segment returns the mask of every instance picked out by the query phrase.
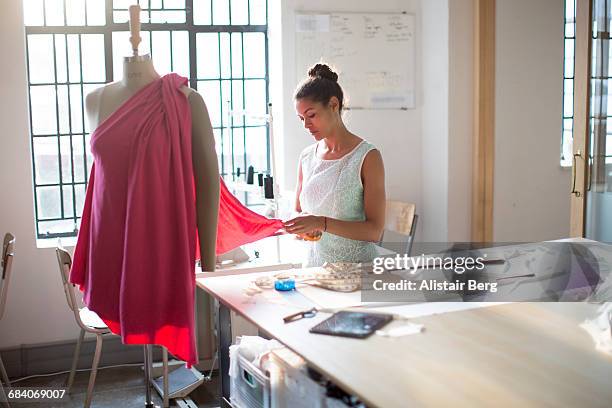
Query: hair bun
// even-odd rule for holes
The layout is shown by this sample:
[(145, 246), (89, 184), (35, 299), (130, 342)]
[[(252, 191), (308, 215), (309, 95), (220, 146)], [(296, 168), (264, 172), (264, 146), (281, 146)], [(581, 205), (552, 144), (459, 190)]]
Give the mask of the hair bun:
[(308, 72), (309, 77), (314, 78), (323, 78), (328, 79), (336, 83), (338, 79), (338, 75), (330, 69), (329, 65), (319, 63), (310, 68)]

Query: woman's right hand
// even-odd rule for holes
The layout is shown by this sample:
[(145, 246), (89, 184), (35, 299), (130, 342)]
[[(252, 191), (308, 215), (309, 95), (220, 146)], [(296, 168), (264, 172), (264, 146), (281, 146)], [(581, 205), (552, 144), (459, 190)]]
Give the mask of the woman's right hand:
[(289, 233), (297, 234), (301, 234), (303, 235), (309, 233), (322, 232), (325, 227), (325, 221), (324, 217), (311, 215), (301, 215), (287, 221), (283, 222), (284, 229)]

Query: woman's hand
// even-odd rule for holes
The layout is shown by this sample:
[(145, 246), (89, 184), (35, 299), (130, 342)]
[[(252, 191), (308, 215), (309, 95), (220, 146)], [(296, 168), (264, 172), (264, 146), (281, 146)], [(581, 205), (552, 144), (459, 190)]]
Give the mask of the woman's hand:
[(314, 232), (319, 232), (324, 230), (325, 226), (325, 221), (324, 217), (311, 215), (302, 215), (289, 220), (283, 223), (285, 229), (288, 233), (297, 234), (306, 234)]

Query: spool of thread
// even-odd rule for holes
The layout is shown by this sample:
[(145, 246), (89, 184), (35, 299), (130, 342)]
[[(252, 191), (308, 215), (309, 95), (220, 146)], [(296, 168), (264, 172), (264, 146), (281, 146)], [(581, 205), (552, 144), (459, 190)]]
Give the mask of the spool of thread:
[(247, 179), (246, 183), (250, 185), (253, 185), (254, 183), (254, 168), (253, 166), (249, 166), (247, 172)]
[(260, 173), (256, 176), (258, 176), (258, 185), (261, 187), (265, 186), (264, 185), (264, 175), (261, 173)]
[(274, 198), (273, 185), (273, 179), (271, 176), (267, 175), (264, 179), (264, 197), (267, 199), (272, 199)]

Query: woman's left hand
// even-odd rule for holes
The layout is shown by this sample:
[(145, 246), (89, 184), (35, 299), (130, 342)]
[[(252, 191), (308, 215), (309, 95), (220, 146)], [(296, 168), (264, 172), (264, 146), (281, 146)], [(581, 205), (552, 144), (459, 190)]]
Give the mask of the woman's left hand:
[(311, 215), (302, 215), (289, 220), (283, 223), (284, 228), (288, 233), (297, 234), (305, 234), (317, 231), (323, 231), (325, 226), (324, 217)]

